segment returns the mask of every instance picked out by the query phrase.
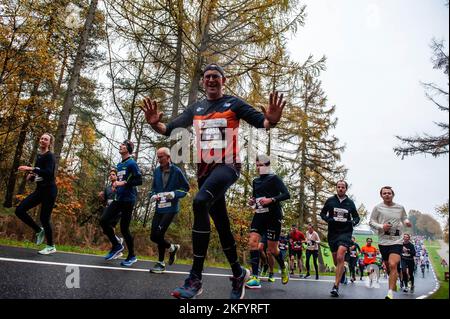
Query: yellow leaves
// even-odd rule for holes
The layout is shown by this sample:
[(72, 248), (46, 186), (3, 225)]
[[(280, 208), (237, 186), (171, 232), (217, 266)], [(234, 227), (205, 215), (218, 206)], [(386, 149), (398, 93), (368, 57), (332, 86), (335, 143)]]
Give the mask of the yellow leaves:
[(84, 207), (85, 203), (81, 202), (76, 195), (74, 184), (77, 179), (77, 177), (62, 170), (60, 170), (56, 179), (56, 183), (58, 190), (58, 195), (56, 204), (54, 212), (58, 214), (69, 215), (74, 215), (80, 212), (83, 207)]

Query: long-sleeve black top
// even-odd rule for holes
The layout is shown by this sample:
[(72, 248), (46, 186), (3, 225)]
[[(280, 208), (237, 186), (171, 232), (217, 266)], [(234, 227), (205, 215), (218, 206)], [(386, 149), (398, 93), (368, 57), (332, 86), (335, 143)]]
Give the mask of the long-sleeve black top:
[(32, 172), (36, 174), (35, 180), (37, 185), (37, 187), (41, 187), (50, 186), (56, 185), (55, 180), (55, 164), (56, 162), (54, 154), (49, 151), (43, 154), (38, 154), (36, 159), (35, 166)]
[(272, 198), (276, 201), (268, 206), (270, 212), (280, 213), (282, 212), (280, 202), (290, 199), (290, 194), (288, 190), (281, 179), (277, 175), (273, 174), (264, 174), (257, 178), (253, 182), (253, 197), (256, 199), (263, 197)]
[(355, 226), (360, 222), (360, 218), (354, 203), (351, 199), (347, 197), (341, 202), (336, 194), (335, 196), (328, 198), (320, 214), (321, 218), (328, 223), (328, 237), (334, 237), (337, 235), (345, 233), (353, 233), (353, 226)]

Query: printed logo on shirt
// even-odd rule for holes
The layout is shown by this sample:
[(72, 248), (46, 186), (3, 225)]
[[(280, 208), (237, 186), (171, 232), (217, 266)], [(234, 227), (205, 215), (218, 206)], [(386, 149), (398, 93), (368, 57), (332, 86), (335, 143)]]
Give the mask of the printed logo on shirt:
[(228, 108), (232, 105), (231, 104), (230, 102), (226, 102), (225, 104), (224, 102), (223, 108)]

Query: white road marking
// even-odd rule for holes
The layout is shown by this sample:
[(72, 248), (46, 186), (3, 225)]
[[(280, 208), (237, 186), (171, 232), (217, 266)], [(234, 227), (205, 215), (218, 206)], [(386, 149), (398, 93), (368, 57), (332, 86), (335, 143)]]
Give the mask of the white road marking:
[[(62, 266), (72, 266), (85, 268), (100, 269), (114, 270), (123, 271), (148, 272), (150, 271), (148, 269), (130, 268), (121, 267), (105, 266), (93, 265), (70, 263), (43, 261), (22, 259), (8, 258), (0, 257), (0, 261), (37, 264), (49, 265)], [(293, 278), (291, 276), (290, 281), (303, 281), (320, 282), (324, 282), (333, 283), (335, 279), (321, 279), (317, 280), (313, 279)], [(206, 276), (231, 277), (231, 274), (226, 274), (208, 273), (206, 272), (201, 275)], [(166, 270), (165, 273), (179, 274), (183, 274), (187, 275), (190, 273), (186, 271), (176, 271)], [(356, 281), (352, 284), (363, 285), (364, 281)], [(380, 283), (384, 283), (382, 280)], [(352, 285), (351, 283), (347, 285)], [(278, 279), (280, 278), (276, 277)]]

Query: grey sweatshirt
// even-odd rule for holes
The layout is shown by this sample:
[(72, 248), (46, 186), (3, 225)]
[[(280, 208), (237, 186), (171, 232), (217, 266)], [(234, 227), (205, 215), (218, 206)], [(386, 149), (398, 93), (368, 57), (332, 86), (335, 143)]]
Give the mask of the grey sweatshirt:
[[(383, 203), (381, 203), (374, 207), (371, 215), (369, 224), (375, 231), (378, 235), (379, 239), (379, 245), (403, 245), (403, 234), (405, 226), (404, 223), (407, 218), (406, 212), (403, 206), (395, 203), (394, 202), (392, 206), (388, 206)], [(383, 225), (387, 223), (391, 223), (392, 227), (387, 234), (383, 229)]]

